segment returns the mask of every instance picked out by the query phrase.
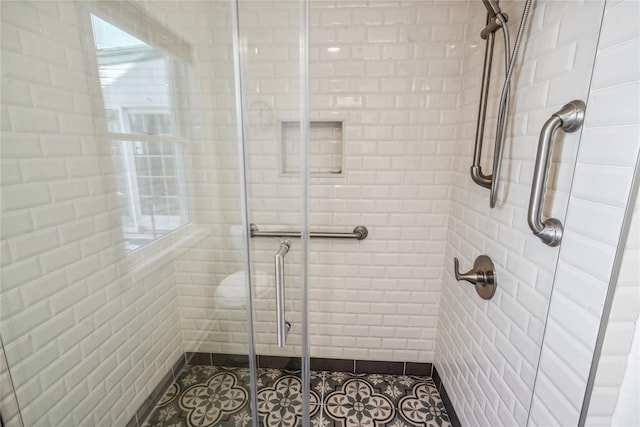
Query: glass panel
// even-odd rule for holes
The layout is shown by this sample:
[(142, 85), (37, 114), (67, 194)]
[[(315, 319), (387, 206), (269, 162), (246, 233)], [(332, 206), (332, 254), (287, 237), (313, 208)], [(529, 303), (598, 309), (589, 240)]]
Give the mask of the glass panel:
[(10, 427), (23, 427), (23, 425), (16, 398), (13, 383), (5, 355), (4, 348), (0, 337), (0, 425)]
[[(604, 2), (534, 2), (516, 63), (497, 208), (489, 209), (489, 191), (474, 184), (470, 176), (485, 44), (479, 35), (487, 21), (487, 12), (482, 1), (328, 2), (311, 0), (310, 83), (311, 120), (343, 120), (345, 140), (344, 178), (312, 178), (310, 189), (310, 228), (349, 231), (359, 223), (369, 228), (369, 236), (361, 242), (312, 239), (310, 246), (310, 337), (312, 357), (357, 360), (392, 362), (380, 365), (363, 363), (361, 369), (385, 369), (402, 373), (403, 362), (434, 364), (463, 425), (527, 425), (559, 249), (545, 246), (527, 227), (527, 207), (539, 133), (545, 121), (567, 101), (587, 98)], [(580, 137), (579, 133), (559, 135), (555, 147), (544, 214), (564, 220)], [(499, 99), (505, 75), (503, 32), (496, 32), (483, 150), (483, 167), (490, 170)], [(482, 301), (471, 284), (454, 280), (453, 257), (459, 258), (463, 271), (470, 270), (477, 256), (485, 254), (496, 264), (498, 288), (492, 300)], [(513, 47), (525, 1), (500, 1), (500, 8), (506, 13)], [(417, 421), (398, 410), (398, 424)], [(340, 415), (324, 401), (328, 420)], [(565, 425), (557, 420), (540, 425)], [(405, 391), (399, 386), (397, 400)]]
[[(618, 267), (609, 285), (610, 289), (603, 310), (608, 319), (600, 325), (598, 340), (589, 379), (592, 384), (585, 397), (581, 414), (587, 426), (635, 425), (640, 423), (640, 416), (637, 405), (639, 391), (637, 381), (639, 373), (640, 349), (640, 329), (638, 325), (640, 310), (640, 201), (636, 193), (634, 205), (632, 196), (627, 206), (624, 229), (626, 234), (618, 244), (615, 263)], [(640, 178), (640, 169), (636, 167), (636, 183)]]
[[(240, 197), (237, 126), (235, 111), (232, 14), (230, 2), (176, 1), (122, 1), (96, 2), (52, 0), (40, 2), (2, 1), (2, 180), (0, 329), (25, 426), (44, 425), (126, 426), (163, 421), (172, 424), (199, 423), (249, 425), (252, 419), (249, 403), (253, 387), (251, 383), (247, 275), (243, 269), (244, 247)], [(228, 390), (225, 408), (213, 405), (207, 414), (198, 411), (205, 399), (215, 399), (210, 390)]]
[[(303, 224), (303, 205), (305, 198), (303, 174), (281, 174), (281, 161), (284, 156), (280, 130), (282, 122), (291, 122), (298, 130), (305, 119), (300, 100), (300, 87), (301, 51), (300, 42), (303, 31), (300, 24), (304, 5), (299, 1), (240, 1), (239, 14), (243, 78), (243, 103), (245, 107), (245, 138), (248, 209), (249, 220), (265, 231), (287, 231), (301, 232)], [(308, 381), (301, 375), (304, 355), (305, 313), (304, 242), (299, 238), (288, 238), (291, 247), (284, 257), (284, 292), (280, 297), (276, 290), (278, 285), (274, 280), (274, 257), (284, 238), (256, 237), (251, 239), (251, 248), (254, 326), (259, 369), (258, 409), (260, 421), (266, 425), (286, 420), (292, 425), (308, 425), (309, 419), (303, 408), (304, 389), (308, 387)], [(277, 318), (277, 308), (282, 306), (285, 320), (291, 324), (290, 331), (282, 330), (286, 338), (286, 345), (278, 347), (278, 328), (284, 326)], [(297, 152), (300, 157), (302, 140), (300, 131), (292, 143), (298, 145)], [(316, 392), (311, 392), (313, 410), (317, 409), (319, 400)]]

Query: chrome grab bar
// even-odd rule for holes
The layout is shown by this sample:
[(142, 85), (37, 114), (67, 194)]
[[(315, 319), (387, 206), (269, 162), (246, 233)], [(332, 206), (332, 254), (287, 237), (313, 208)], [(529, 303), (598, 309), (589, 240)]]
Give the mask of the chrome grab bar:
[[(351, 238), (359, 240), (364, 240), (368, 235), (368, 231), (366, 227), (358, 224), (351, 233), (339, 232), (309, 232), (311, 238)], [(301, 232), (293, 231), (260, 231), (257, 225), (252, 223), (250, 226), (250, 237), (301, 237)]]
[(556, 218), (542, 219), (544, 198), (546, 190), (548, 171), (550, 165), (552, 150), (552, 144), (558, 128), (568, 133), (578, 130), (583, 124), (586, 106), (582, 100), (574, 100), (565, 105), (548, 119), (543, 126), (540, 134), (536, 159), (533, 176), (528, 215), (528, 223), (534, 235), (538, 237), (546, 244), (553, 247), (560, 244), (563, 232), (562, 222)]
[(484, 65), (482, 77), (481, 90), (475, 142), (473, 158), (473, 162), (470, 171), (472, 179), (476, 184), (486, 188), (491, 188), (492, 176), (483, 174), (481, 167), (481, 160), (484, 131), (486, 119), (486, 114), (487, 100), (492, 66), (493, 54), (495, 38), (495, 34), (491, 31), (485, 44), (484, 61)]
[(289, 329), (290, 329), (291, 325), (285, 318), (285, 281), (284, 258), (291, 248), (291, 242), (285, 239), (281, 243), (275, 255), (275, 271), (276, 293), (276, 315), (277, 337), (277, 343), (278, 347), (284, 347)]
[[(490, 189), (492, 194), (492, 199), (495, 199), (495, 194), (498, 186), (494, 190), (493, 177), (496, 167), (496, 161), (494, 160), (492, 174), (484, 174), (481, 166), (482, 148), (483, 144), (486, 119), (486, 113), (491, 76), (496, 31), (504, 26), (508, 20), (508, 15), (501, 13), (497, 4), (494, 2), (483, 0), (488, 10), (492, 10), (494, 6), (498, 8), (496, 12), (487, 16), (487, 26), (481, 31), (481, 38), (485, 40), (484, 63), (481, 85), (481, 91), (479, 103), (478, 116), (476, 128), (475, 141), (472, 165), (470, 169), (470, 173), (473, 181), (480, 186)], [(501, 104), (500, 109), (501, 114), (506, 113), (506, 106)], [(492, 201), (491, 207), (495, 206), (495, 201)], [(497, 13), (501, 15), (501, 19), (497, 17)]]

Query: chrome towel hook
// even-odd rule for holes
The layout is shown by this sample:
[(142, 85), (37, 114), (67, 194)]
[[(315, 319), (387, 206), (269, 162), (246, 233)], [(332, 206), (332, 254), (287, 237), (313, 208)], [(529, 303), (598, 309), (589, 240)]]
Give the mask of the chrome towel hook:
[(465, 273), (459, 273), (459, 260), (454, 257), (454, 272), (456, 280), (465, 280), (475, 285), (476, 290), (480, 297), (487, 300), (492, 298), (495, 292), (497, 285), (497, 280), (495, 267), (491, 259), (485, 255), (480, 255), (475, 260), (473, 268), (469, 271)]
[(563, 233), (563, 226), (561, 221), (555, 218), (542, 219), (544, 197), (546, 190), (548, 172), (551, 161), (552, 146), (557, 130), (561, 129), (568, 133), (577, 131), (583, 124), (586, 106), (582, 100), (574, 100), (565, 105), (557, 112), (552, 115), (543, 126), (540, 134), (532, 184), (528, 214), (528, 223), (534, 235), (538, 237), (546, 244), (553, 247), (560, 244)]

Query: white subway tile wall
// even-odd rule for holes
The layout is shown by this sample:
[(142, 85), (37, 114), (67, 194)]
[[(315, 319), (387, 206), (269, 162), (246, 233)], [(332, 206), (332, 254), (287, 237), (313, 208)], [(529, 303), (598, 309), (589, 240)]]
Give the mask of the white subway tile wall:
[[(640, 13), (640, 2), (628, 0), (607, 2), (598, 48), (583, 134), (568, 211), (565, 236), (561, 250), (554, 292), (551, 302), (547, 328), (531, 415), (531, 426), (544, 426), (552, 424), (576, 425), (579, 417), (603, 307), (621, 228), (624, 211), (627, 206), (629, 189), (640, 150), (640, 107), (638, 101), (640, 91), (639, 58), (640, 30), (636, 22)], [(589, 425), (606, 425), (615, 405), (621, 376), (624, 372), (626, 356), (633, 334), (632, 324), (637, 317), (638, 282), (637, 257), (626, 266), (630, 275), (623, 268), (614, 300), (616, 311), (612, 313), (610, 325), (614, 332), (607, 339), (589, 415)], [(617, 300), (624, 297), (628, 303), (621, 308)], [(637, 231), (630, 236), (632, 242), (637, 241)]]
[[(88, 11), (72, 1), (30, 2), (2, 1), (2, 241), (1, 332), (25, 426), (77, 425), (98, 426), (125, 425), (183, 352), (173, 258), (157, 254), (159, 247), (126, 258), (114, 167), (110, 139), (103, 137), (107, 125), (103, 118), (95, 58), (85, 50), (92, 42)], [(8, 423), (16, 422), (13, 409), (3, 401), (2, 411)], [(6, 373), (3, 369), (3, 398)]]
[[(526, 218), (538, 138), (542, 125), (563, 104), (574, 99), (586, 99), (588, 92), (603, 2), (533, 2), (529, 24), (512, 87), (513, 100), (510, 109), (514, 119), (509, 123), (497, 208), (488, 209), (488, 191), (473, 184), (469, 175), (473, 149), (484, 45), (479, 36), (487, 13), (480, 2), (472, 3), (464, 35), (463, 87), (459, 97), (451, 212), (449, 220), (443, 290), (440, 305), (435, 363), (463, 425), (492, 426), (526, 425), (559, 249), (546, 246), (529, 231)], [(564, 220), (580, 134), (566, 134), (556, 140), (544, 214)], [(454, 281), (452, 257), (461, 259), (461, 269), (468, 269), (480, 254), (489, 255), (496, 264), (498, 284), (495, 296), (489, 301), (481, 300), (469, 283)], [(483, 165), (489, 169), (496, 105), (501, 83), (494, 76), (502, 76), (503, 61), (495, 60), (492, 78), (492, 97), (489, 103)], [(501, 2), (501, 7), (509, 16), (510, 34), (515, 34), (524, 2)], [(497, 34), (495, 58), (503, 57), (501, 34)]]
[(461, 84), (462, 53), (460, 43), (467, 17), (467, 3), (432, 1), (393, 3), (371, 2), (312, 1), (310, 38), (311, 118), (321, 120), (344, 119), (346, 156), (343, 178), (311, 178), (310, 223), (312, 229), (349, 231), (359, 223), (369, 228), (369, 237), (362, 241), (311, 240), (310, 306), (311, 356), (381, 360), (433, 362), (451, 184), (457, 95)]
[[(342, 176), (311, 178), (310, 201), (310, 229), (350, 232), (358, 223), (369, 227), (369, 237), (363, 241), (311, 240), (310, 252), (310, 338), (311, 356), (406, 361), (432, 361), (449, 200), (455, 111), (461, 61), (455, 38), (438, 39), (443, 35), (431, 27), (436, 24), (462, 34), (467, 4), (456, 2), (410, 2), (406, 3), (313, 1), (310, 5), (310, 111), (312, 121), (343, 121), (344, 159)], [(253, 122), (250, 110), (248, 118), (249, 201), (250, 219), (264, 229), (300, 228), (300, 178), (279, 175), (278, 121), (298, 118), (298, 5), (285, 2), (259, 3), (260, 13), (245, 5), (241, 13), (241, 27), (246, 37), (245, 90), (249, 111), (253, 103), (267, 103), (274, 114), (269, 123)], [(293, 324), (287, 350), (275, 347), (274, 296), (269, 286), (254, 303), (258, 354), (300, 355), (299, 245), (296, 239), (287, 258), (288, 318)], [(278, 245), (277, 239), (253, 240), (252, 258), (259, 277), (268, 277), (273, 268), (273, 255)], [(269, 47), (272, 40), (281, 40), (276, 53)]]
[[(616, 409), (616, 405), (620, 399), (621, 385), (625, 376), (633, 375), (627, 370), (629, 365), (637, 362), (630, 359), (631, 347), (640, 309), (640, 197), (635, 204), (628, 239), (625, 246), (619, 274), (615, 289), (614, 297), (595, 379), (594, 387), (590, 402), (586, 426), (612, 426), (612, 418)], [(628, 425), (632, 424), (632, 420), (627, 420)]]
[[(405, 3), (312, 1), (311, 6), (311, 120), (343, 121), (344, 159), (342, 176), (311, 178), (310, 223), (313, 230), (351, 231), (357, 223), (369, 227), (369, 237), (363, 241), (311, 241), (310, 323), (312, 356), (432, 362), (433, 356), (452, 173), (457, 92), (460, 88), (462, 53), (458, 42), (466, 17), (466, 2), (413, 2)], [(240, 23), (243, 39), (244, 77), (250, 220), (265, 230), (300, 228), (300, 177), (280, 175), (279, 121), (299, 120), (298, 45), (299, 5), (295, 2), (241, 2)], [(229, 239), (217, 238), (215, 243), (204, 242), (176, 263), (182, 322), (187, 351), (243, 352), (246, 341), (246, 317), (242, 298), (219, 298), (231, 292), (221, 282), (233, 272), (241, 270), (238, 251)], [(294, 238), (292, 251), (287, 256), (287, 317), (293, 324), (285, 350), (276, 347), (273, 278), (273, 255), (279, 243), (278, 239), (252, 239), (257, 353), (275, 355), (300, 355), (300, 242)], [(200, 152), (195, 169), (210, 175), (205, 169), (216, 163), (218, 176), (196, 183), (197, 191), (212, 198), (198, 215), (220, 223), (219, 235), (229, 236), (229, 229), (238, 225), (235, 196), (237, 183), (233, 145), (228, 146), (221, 160)], [(196, 62), (193, 69), (201, 86), (211, 86), (210, 100), (229, 94), (231, 83), (214, 85), (210, 69), (229, 71), (229, 44), (211, 45), (210, 26), (180, 28), (179, 19), (190, 21), (207, 13), (197, 8), (166, 12), (156, 5), (148, 10), (184, 37), (199, 52), (208, 50), (215, 59), (212, 63)], [(232, 114), (233, 100), (221, 106), (215, 105), (219, 114)], [(223, 33), (213, 40), (225, 40)], [(213, 203), (217, 195), (223, 202)]]

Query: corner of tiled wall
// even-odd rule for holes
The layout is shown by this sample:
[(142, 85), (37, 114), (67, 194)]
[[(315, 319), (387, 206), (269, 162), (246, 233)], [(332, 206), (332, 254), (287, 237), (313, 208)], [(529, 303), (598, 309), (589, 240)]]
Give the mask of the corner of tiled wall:
[[(622, 257), (609, 316), (598, 364), (588, 411), (588, 417), (585, 425), (592, 427), (618, 425), (634, 425), (640, 423), (640, 408), (636, 406), (637, 398), (632, 395), (625, 395), (626, 389), (623, 383), (628, 382), (633, 391), (633, 383), (637, 383), (638, 360), (637, 349), (640, 345), (638, 341), (638, 317), (640, 310), (640, 198), (637, 198), (634, 209), (626, 243)], [(634, 410), (636, 417), (632, 417)]]
[[(458, 142), (446, 255), (445, 274), (440, 308), (435, 363), (463, 425), (503, 426), (526, 425), (534, 385), (558, 250), (544, 245), (528, 229), (526, 217), (538, 136), (543, 123), (563, 104), (575, 98), (584, 98), (588, 92), (602, 2), (533, 2), (529, 23), (513, 83), (511, 108), (513, 119), (508, 130), (498, 203), (495, 209), (488, 209), (488, 191), (473, 184), (469, 175), (477, 110), (484, 43), (479, 38), (486, 12), (479, 2), (470, 4), (470, 17), (466, 32), (466, 53), (463, 68), (463, 89), (459, 101)], [(555, 184), (547, 192), (547, 215), (564, 218), (580, 135), (566, 135), (557, 145), (550, 181)], [(461, 269), (468, 269), (480, 254), (489, 255), (497, 266), (498, 288), (492, 300), (481, 300), (471, 285), (453, 280), (452, 257), (461, 258)], [(501, 2), (501, 8), (509, 14), (510, 28), (517, 28), (524, 2)], [(495, 97), (490, 99), (488, 123), (495, 124)], [(490, 153), (493, 133), (491, 125), (485, 133), (485, 147)], [(496, 41), (496, 57), (502, 55), (502, 39)], [(500, 81), (492, 81), (494, 94), (499, 93)], [(483, 164), (490, 165), (485, 153)]]

